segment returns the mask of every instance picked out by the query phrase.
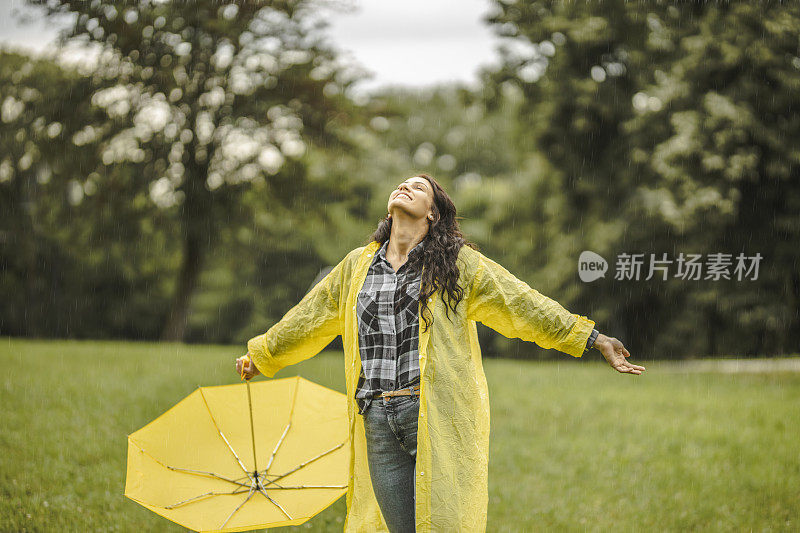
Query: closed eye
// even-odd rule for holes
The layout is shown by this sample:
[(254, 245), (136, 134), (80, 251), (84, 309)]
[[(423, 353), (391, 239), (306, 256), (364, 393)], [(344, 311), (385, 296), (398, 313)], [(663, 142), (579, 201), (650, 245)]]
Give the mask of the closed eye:
[(417, 182), (409, 187), (423, 192), (426, 190), (425, 185)]

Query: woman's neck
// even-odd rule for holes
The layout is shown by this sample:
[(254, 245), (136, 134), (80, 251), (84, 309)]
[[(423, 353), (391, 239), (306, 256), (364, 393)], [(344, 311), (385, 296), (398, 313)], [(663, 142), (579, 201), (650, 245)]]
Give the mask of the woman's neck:
[(401, 217), (397, 217), (392, 223), (389, 241), (387, 248), (387, 258), (402, 263), (406, 261), (409, 253), (416, 245), (424, 239), (428, 232), (428, 226), (427, 219), (411, 220)]

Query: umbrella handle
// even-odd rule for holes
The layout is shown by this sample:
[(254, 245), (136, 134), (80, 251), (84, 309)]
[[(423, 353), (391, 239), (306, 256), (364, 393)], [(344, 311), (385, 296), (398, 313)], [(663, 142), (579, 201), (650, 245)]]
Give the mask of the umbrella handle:
[[(240, 375), (241, 380), (245, 381), (249, 381), (245, 379), (245, 366), (243, 361), (242, 367), (242, 371)], [(253, 365), (252, 358), (248, 350), (247, 354), (246, 354), (251, 365)]]
[[(245, 381), (246, 385), (249, 415), (250, 419), (251, 439), (253, 450), (254, 469), (253, 473), (257, 481), (258, 472), (257, 463), (254, 428), (252, 404), (252, 400), (249, 380), (245, 380), (244, 361), (242, 367), (241, 379)], [(252, 357), (248, 351), (246, 354), (251, 365), (253, 364)]]
[[(256, 450), (254, 428), (253, 413), (252, 404), (252, 400), (249, 380), (244, 381), (246, 384), (247, 396), (250, 419), (251, 439), (253, 451), (254, 471), (254, 475), (257, 483), (258, 481), (258, 472), (256, 454)], [(248, 352), (248, 357), (252, 365), (252, 359)], [(244, 370), (244, 364), (243, 367)]]

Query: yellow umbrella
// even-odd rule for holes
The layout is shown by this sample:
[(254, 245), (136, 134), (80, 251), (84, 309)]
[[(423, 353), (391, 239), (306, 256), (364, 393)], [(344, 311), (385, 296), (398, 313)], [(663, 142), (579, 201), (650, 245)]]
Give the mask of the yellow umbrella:
[(129, 436), (125, 496), (166, 518), (195, 531), (234, 531), (302, 524), (346, 493), (349, 472), (348, 419), (345, 395), (298, 377), (240, 384), (199, 388), (155, 420)]

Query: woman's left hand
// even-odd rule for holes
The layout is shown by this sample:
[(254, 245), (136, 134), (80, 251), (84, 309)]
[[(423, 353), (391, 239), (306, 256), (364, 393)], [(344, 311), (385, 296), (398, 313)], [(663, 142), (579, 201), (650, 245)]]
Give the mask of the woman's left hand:
[(625, 359), (631, 355), (619, 339), (599, 334), (593, 346), (600, 350), (603, 355), (612, 368), (621, 373), (629, 373), (639, 375), (645, 370), (645, 367), (632, 364)]
[(260, 373), (253, 362), (248, 351), (247, 355), (237, 358), (235, 364), (237, 373), (239, 374), (241, 378), (248, 381)]

